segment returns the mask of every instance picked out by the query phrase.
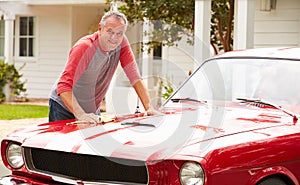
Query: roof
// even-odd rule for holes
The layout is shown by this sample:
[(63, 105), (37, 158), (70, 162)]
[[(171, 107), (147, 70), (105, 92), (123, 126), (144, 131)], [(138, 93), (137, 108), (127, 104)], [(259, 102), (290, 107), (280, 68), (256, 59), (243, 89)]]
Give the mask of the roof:
[(215, 58), (240, 57), (255, 57), (274, 58), (282, 58), (295, 59), (300, 60), (300, 48), (294, 47), (281, 47), (279, 48), (259, 48), (255, 49), (237, 50), (233, 51), (224, 53), (219, 55), (215, 56)]

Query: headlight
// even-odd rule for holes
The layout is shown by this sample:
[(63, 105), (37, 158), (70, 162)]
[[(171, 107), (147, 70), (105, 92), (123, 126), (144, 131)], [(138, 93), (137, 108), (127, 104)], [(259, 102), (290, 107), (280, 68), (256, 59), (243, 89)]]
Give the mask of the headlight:
[(13, 143), (9, 143), (6, 150), (6, 155), (7, 161), (12, 168), (18, 168), (22, 167), (24, 163), (22, 155), (22, 148), (19, 144)]
[(193, 162), (187, 162), (183, 164), (180, 170), (180, 174), (179, 175), (181, 184), (184, 185), (203, 185), (204, 183), (204, 172), (200, 164)]

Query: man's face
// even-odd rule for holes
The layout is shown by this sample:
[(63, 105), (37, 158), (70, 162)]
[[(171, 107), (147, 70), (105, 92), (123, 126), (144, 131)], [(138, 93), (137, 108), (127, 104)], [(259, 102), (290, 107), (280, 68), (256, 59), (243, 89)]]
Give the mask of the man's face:
[(121, 44), (125, 32), (126, 26), (123, 20), (113, 17), (108, 17), (105, 22), (105, 25), (103, 26), (99, 24), (100, 38), (100, 45), (105, 51), (109, 51), (113, 50), (118, 46)]

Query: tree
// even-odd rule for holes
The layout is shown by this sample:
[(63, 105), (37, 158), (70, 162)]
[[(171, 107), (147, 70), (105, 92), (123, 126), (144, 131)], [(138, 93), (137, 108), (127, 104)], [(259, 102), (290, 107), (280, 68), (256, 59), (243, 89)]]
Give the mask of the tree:
[[(131, 23), (138, 21), (142, 21), (146, 18), (156, 24), (159, 22), (162, 26), (155, 29), (151, 34), (151, 40), (148, 44), (154, 47), (160, 44), (167, 46), (176, 45), (183, 37), (183, 35), (187, 35), (187, 42), (193, 44), (194, 22), (195, 0), (185, 0), (181, 1), (175, 0), (118, 0), (125, 4), (119, 7), (119, 11), (123, 12)], [(211, 44), (217, 54), (220, 50), (225, 52), (232, 50), (233, 36), (233, 30), (234, 0), (212, 0), (211, 34)], [(109, 3), (113, 0), (106, 0)]]
[(211, 43), (215, 50), (216, 51), (218, 51), (223, 50), (224, 52), (231, 51), (233, 48), (233, 30), (234, 8), (234, 0), (212, 0), (212, 8), (211, 29)]

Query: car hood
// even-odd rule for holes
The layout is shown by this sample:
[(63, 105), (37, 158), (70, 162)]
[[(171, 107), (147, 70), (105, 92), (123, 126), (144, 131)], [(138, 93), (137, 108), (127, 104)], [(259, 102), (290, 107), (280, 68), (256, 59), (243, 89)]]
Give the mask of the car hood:
[[(105, 156), (123, 158), (145, 161), (190, 157), (203, 157), (209, 152), (215, 149), (224, 147), (277, 136), (285, 133), (278, 130), (278, 127), (285, 126), (293, 127), (292, 118), (279, 111), (241, 107), (227, 107), (190, 106), (186, 107), (178, 107), (166, 108), (162, 110), (163, 114), (159, 115), (140, 117), (133, 115), (124, 115), (116, 118), (115, 121), (106, 123), (102, 125), (80, 124), (73, 124), (72, 120), (42, 124), (17, 131), (7, 136), (23, 142), (23, 147), (30, 147), (74, 153)], [(286, 128), (284, 132), (290, 132)]]

